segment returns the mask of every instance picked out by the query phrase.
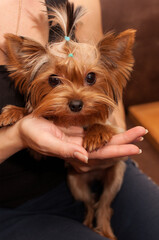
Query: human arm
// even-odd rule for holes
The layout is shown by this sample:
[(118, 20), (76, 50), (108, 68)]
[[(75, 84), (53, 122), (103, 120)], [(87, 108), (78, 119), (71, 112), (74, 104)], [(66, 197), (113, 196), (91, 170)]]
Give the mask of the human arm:
[[(18, 136), (18, 140), (20, 140), (20, 145), (22, 144), (23, 147), (28, 147), (33, 149), (45, 155), (57, 156), (61, 157), (65, 159), (66, 158), (73, 157), (73, 155), (69, 153), (69, 148), (65, 147), (64, 148), (66, 142), (67, 144), (69, 140), (70, 142), (70, 135), (69, 137), (52, 123), (52, 127), (50, 132), (42, 131), (47, 129), (48, 124), (51, 124), (47, 120), (43, 121), (44, 126), (44, 130), (43, 128), (38, 128), (36, 123), (45, 119), (36, 119), (36, 122), (34, 118), (29, 119), (29, 116), (14, 125), (19, 128), (18, 129), (18, 135), (16, 135), (15, 138)], [(90, 37), (93, 33), (93, 28), (88, 30), (87, 32), (85, 27), (85, 32), (81, 32), (81, 36), (87, 37), (88, 33), (90, 33), (91, 31)], [(75, 138), (74, 137), (71, 141), (75, 148), (77, 145), (81, 147), (82, 143), (82, 139), (80, 136), (80, 143), (76, 144)], [(94, 17), (98, 23), (98, 17), (96, 17), (95, 12), (95, 8), (97, 13), (99, 13), (95, 7), (94, 10), (94, 14), (92, 8), (89, 14), (93, 13), (90, 18)], [(16, 144), (14, 149), (14, 144), (11, 148), (14, 154), (18, 146)], [(88, 23), (89, 26), (92, 25), (94, 26), (95, 23), (90, 22), (86, 21), (88, 18), (84, 20)], [(3, 145), (4, 151), (3, 152), (7, 153), (7, 149)], [(98, 3), (98, 1), (94, 1), (92, 6), (95, 6), (94, 3)], [(2, 136), (2, 140), (4, 139), (5, 141), (5, 136)], [(57, 149), (61, 150), (59, 151), (61, 152), (57, 152)], [(109, 155), (111, 158), (111, 151)], [(10, 130), (13, 127), (9, 127)], [(96, 25), (95, 30), (98, 30), (96, 29), (97, 25)], [(98, 38), (100, 34), (99, 35), (97, 34)], [(60, 137), (60, 142), (59, 139), (59, 135)], [(8, 148), (10, 147), (7, 144)], [(65, 149), (66, 153), (63, 149)], [(58, 148), (56, 146), (57, 144)], [(84, 149), (81, 150), (84, 151)], [(128, 150), (127, 153), (128, 155)]]
[[(44, 155), (57, 156), (62, 158), (69, 162), (75, 167), (77, 171), (87, 172), (97, 168), (101, 168), (109, 166), (109, 159), (114, 158), (114, 161), (118, 161), (118, 158), (115, 159), (115, 157), (121, 157), (131, 155), (139, 154), (140, 150), (133, 142), (136, 140), (140, 140), (140, 138), (146, 134), (146, 130), (142, 127), (137, 127), (129, 130), (125, 132), (114, 136), (109, 143), (104, 147), (95, 152), (89, 154), (84, 150), (82, 146), (82, 142), (83, 130), (80, 128), (64, 129), (60, 129), (51, 122), (45, 119), (41, 118), (35, 118), (31, 115), (29, 115), (10, 127), (0, 129), (0, 137), (1, 141), (0, 150), (0, 164), (4, 161), (9, 157), (15, 153), (27, 147), (31, 148), (36, 151)], [(87, 155), (89, 159), (87, 164)]]
[(8, 158), (15, 153), (19, 151), (23, 148), (23, 145), (19, 138), (18, 133), (17, 125), (12, 125), (14, 126), (8, 127), (0, 128), (0, 143), (1, 141), (0, 148), (0, 164)]
[[(3, 128), (0, 129), (0, 162), (4, 161), (15, 153), (25, 148), (31, 148), (34, 150), (44, 154), (44, 155), (57, 156), (64, 158), (70, 157), (74, 158), (83, 159), (83, 157), (79, 156), (79, 151), (84, 152), (85, 155), (84, 160), (87, 159), (87, 154), (85, 150), (81, 147), (82, 138), (68, 136), (53, 124), (48, 121), (44, 119), (36, 119), (32, 117), (28, 116), (27, 117), (17, 122), (15, 125)], [(38, 1), (30, 1), (29, 5), (25, 0), (18, 7), (18, 3), (12, 2), (14, 3), (8, 5), (8, 1), (0, 2), (0, 9), (8, 8), (7, 15), (0, 14), (0, 25), (1, 29), (0, 48), (4, 51), (0, 51), (0, 64), (5, 65), (7, 62), (4, 54), (5, 48), (4, 39), (3, 35), (8, 32), (32, 38), (44, 45), (48, 42), (48, 21), (46, 11), (46, 6)], [(17, 9), (19, 9), (20, 18), (18, 19)]]
[[(86, 150), (82, 146), (82, 129), (78, 128), (76, 129), (70, 128), (69, 135), (64, 133), (64, 129), (62, 130), (54, 125), (53, 123), (43, 118), (35, 118), (30, 114), (16, 123), (15, 125), (8, 127), (0, 129), (0, 137), (1, 141), (0, 150), (0, 164), (4, 161), (9, 157), (15, 153), (25, 148), (30, 148), (39, 153), (44, 155), (53, 156), (57, 156), (62, 158), (66, 160), (71, 158), (74, 159), (76, 158), (80, 161), (87, 162), (87, 154)], [(76, 134), (73, 133), (76, 132)]]

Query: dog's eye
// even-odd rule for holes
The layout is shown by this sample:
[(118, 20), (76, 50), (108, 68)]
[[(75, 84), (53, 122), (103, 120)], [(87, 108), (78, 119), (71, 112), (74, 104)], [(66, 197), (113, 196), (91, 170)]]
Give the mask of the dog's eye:
[(59, 77), (58, 79), (58, 76), (54, 74), (50, 75), (50, 76), (48, 80), (49, 83), (52, 88), (53, 86), (53, 88), (59, 85), (60, 83), (61, 85), (61, 81)]
[(94, 85), (96, 81), (96, 74), (93, 72), (89, 72), (91, 73), (88, 73), (85, 79), (86, 83), (89, 85)]

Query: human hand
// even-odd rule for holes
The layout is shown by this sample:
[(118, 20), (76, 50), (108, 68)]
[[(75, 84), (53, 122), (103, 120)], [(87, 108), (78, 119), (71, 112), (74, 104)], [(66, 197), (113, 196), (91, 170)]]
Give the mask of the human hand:
[(49, 121), (43, 118), (35, 118), (31, 115), (21, 119), (19, 125), (19, 132), (23, 143), (23, 147), (27, 147), (31, 148), (40, 153), (44, 155), (52, 156), (56, 156), (61, 158), (68, 162), (79, 172), (88, 172), (97, 169), (101, 169), (109, 167), (114, 161), (114, 163), (120, 160), (121, 157), (129, 156), (134, 155), (141, 153), (141, 150), (134, 143), (138, 141), (146, 134), (146, 129), (142, 127), (135, 127), (123, 133), (118, 134), (113, 136), (109, 143), (105, 146), (97, 151), (88, 154), (82, 146), (83, 136), (83, 132), (82, 128), (71, 128), (67, 129), (63, 128), (59, 128)]
[(87, 162), (88, 158), (88, 154), (86, 150), (82, 146), (82, 135), (83, 131), (82, 128), (72, 128), (66, 129), (58, 127), (51, 122), (43, 118), (36, 118), (31, 114), (18, 121), (19, 134), (23, 148), (30, 148), (43, 155), (59, 157), (67, 161), (67, 159), (71, 159), (74, 161)]
[(92, 152), (87, 155), (89, 159), (87, 164), (76, 162), (78, 161), (74, 162), (71, 161), (71, 163), (78, 172), (87, 172), (92, 171), (96, 169), (103, 169), (108, 167), (112, 165), (112, 163), (116, 163), (117, 161), (121, 160), (122, 157), (130, 156), (140, 154), (142, 151), (134, 144), (137, 142), (142, 140), (144, 135), (148, 132), (147, 131), (144, 127), (139, 126), (128, 130), (124, 132), (113, 136), (109, 143), (108, 143), (97, 151)]

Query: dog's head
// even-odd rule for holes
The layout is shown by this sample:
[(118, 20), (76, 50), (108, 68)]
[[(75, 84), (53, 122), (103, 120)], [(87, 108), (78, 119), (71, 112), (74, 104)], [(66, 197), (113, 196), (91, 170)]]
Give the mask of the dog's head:
[(79, 19), (84, 13), (81, 7), (74, 10), (73, 4), (67, 3), (59, 8), (54, 6), (50, 8), (50, 16), (52, 16), (53, 24), (60, 26), (61, 31), (58, 32), (58, 41), (44, 46), (30, 39), (10, 34), (5, 34), (8, 59), (8, 68), (11, 76), (14, 80), (16, 85), (26, 98), (26, 107), (28, 112), (34, 112), (35, 116), (42, 116), (49, 119), (53, 119), (57, 124), (68, 125), (80, 125), (84, 126), (98, 122), (105, 122), (108, 116), (109, 111), (113, 109), (121, 96), (123, 88), (126, 84), (133, 66), (134, 60), (132, 55), (132, 51), (135, 35), (135, 30), (129, 29), (117, 35), (112, 32), (107, 33), (98, 44), (80, 43), (75, 38), (75, 32)]

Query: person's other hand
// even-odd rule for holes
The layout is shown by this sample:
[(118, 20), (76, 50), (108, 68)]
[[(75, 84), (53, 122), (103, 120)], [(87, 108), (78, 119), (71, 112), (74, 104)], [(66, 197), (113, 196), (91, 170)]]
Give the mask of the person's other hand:
[[(113, 136), (109, 143), (108, 143), (97, 151), (92, 152), (88, 154), (89, 159), (87, 164), (81, 163), (76, 161), (72, 162), (72, 159), (70, 162), (78, 172), (88, 172), (97, 169), (101, 169), (106, 168), (110, 166), (114, 163), (120, 160), (124, 157), (140, 154), (142, 151), (134, 144), (137, 142), (142, 140), (144, 135), (148, 132), (147, 131), (144, 127), (139, 126), (128, 130), (124, 132)], [(128, 158), (124, 158), (125, 160)]]

